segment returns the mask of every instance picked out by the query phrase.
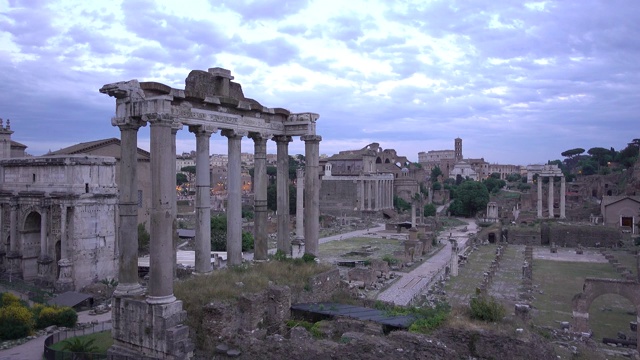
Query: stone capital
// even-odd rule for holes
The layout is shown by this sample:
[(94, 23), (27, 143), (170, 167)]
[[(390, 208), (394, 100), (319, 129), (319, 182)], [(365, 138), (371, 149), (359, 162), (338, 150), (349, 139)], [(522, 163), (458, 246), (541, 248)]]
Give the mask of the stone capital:
[(254, 142), (264, 141), (265, 142), (273, 137), (273, 135), (269, 133), (263, 132), (250, 132), (248, 136), (250, 138), (254, 140)]
[(151, 114), (146, 114), (142, 116), (142, 120), (147, 122), (152, 125), (157, 125), (171, 127), (174, 122), (173, 116), (168, 113), (153, 113)]
[(304, 135), (300, 137), (302, 141), (307, 142), (320, 142), (322, 139), (322, 137), (318, 135)]
[(192, 125), (188, 126), (189, 132), (193, 133), (197, 136), (195, 137), (202, 136), (210, 137), (212, 133), (216, 133), (219, 129), (211, 125), (204, 124), (202, 125)]
[(221, 135), (226, 137), (229, 138), (242, 138), (243, 136), (247, 136), (248, 132), (246, 131), (234, 129), (224, 129), (221, 131)]
[(281, 135), (277, 135), (275, 136), (271, 139), (277, 143), (288, 143), (292, 141), (292, 137), (291, 136)]
[(130, 117), (113, 117), (111, 120), (112, 126), (116, 126), (120, 128), (121, 131), (128, 130), (133, 130), (137, 131), (141, 127), (147, 126), (145, 122), (138, 118)]
[(174, 135), (178, 133), (177, 132), (183, 129), (183, 125), (181, 122), (175, 121), (172, 124), (172, 132)]

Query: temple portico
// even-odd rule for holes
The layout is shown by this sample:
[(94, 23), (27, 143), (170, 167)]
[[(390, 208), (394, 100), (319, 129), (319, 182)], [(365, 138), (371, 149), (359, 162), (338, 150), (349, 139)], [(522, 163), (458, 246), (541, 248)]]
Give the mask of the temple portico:
[[(104, 85), (99, 91), (116, 98), (116, 114), (111, 123), (120, 128), (122, 140), (122, 166), (120, 186), (118, 243), (120, 251), (119, 283), (113, 305), (113, 354), (142, 354), (171, 359), (187, 359), (192, 347), (181, 324), (184, 314), (181, 302), (173, 295), (173, 266), (175, 254), (172, 237), (175, 214), (175, 159), (175, 134), (185, 125), (196, 138), (196, 273), (205, 274), (211, 271), (210, 240), (209, 142), (212, 134), (218, 132), (227, 139), (228, 149), (227, 264), (233, 266), (242, 263), (241, 172), (241, 139), (246, 136), (253, 139), (255, 155), (254, 185), (255, 189), (255, 260), (262, 260), (267, 258), (267, 207), (266, 141), (271, 139), (277, 144), (278, 236), (278, 250), (289, 253), (288, 145), (296, 136), (305, 142), (304, 209), (305, 225), (304, 230), (305, 252), (317, 256), (319, 223), (319, 144), (321, 137), (315, 134), (318, 115), (313, 113), (293, 114), (282, 108), (266, 108), (253, 99), (245, 98), (240, 84), (234, 83), (230, 71), (219, 68), (212, 68), (207, 71), (194, 70), (186, 77), (184, 90), (153, 82), (128, 81)], [(137, 195), (135, 165), (138, 128), (150, 124), (152, 195), (150, 260), (149, 285), (145, 295), (137, 279), (137, 237), (135, 217), (137, 213)], [(369, 184), (369, 206), (379, 208), (384, 189), (379, 181)], [(143, 333), (127, 324), (145, 324), (153, 330)], [(148, 334), (141, 338), (133, 335)]]
[[(542, 182), (545, 177), (549, 179), (548, 190), (548, 218), (554, 218), (554, 179), (560, 176), (560, 219), (566, 219), (566, 187), (564, 174), (562, 172), (556, 165), (544, 165), (541, 169), (537, 169), (533, 172), (538, 175), (537, 182), (537, 218), (543, 218), (543, 203)], [(534, 175), (528, 174), (530, 175), (532, 179)]]

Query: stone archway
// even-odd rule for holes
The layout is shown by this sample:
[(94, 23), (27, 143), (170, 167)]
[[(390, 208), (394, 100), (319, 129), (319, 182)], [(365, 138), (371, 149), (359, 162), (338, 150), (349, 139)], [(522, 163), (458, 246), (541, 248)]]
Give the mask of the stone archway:
[(28, 280), (37, 277), (38, 273), (38, 264), (37, 262), (41, 247), (40, 245), (41, 237), (40, 233), (41, 229), (41, 215), (36, 211), (31, 211), (26, 215), (20, 236), (21, 240), (22, 260), (23, 279)]
[[(589, 309), (593, 301), (597, 298), (605, 294), (614, 294), (622, 296), (631, 302), (636, 310), (636, 321), (640, 322), (640, 285), (634, 281), (613, 279), (587, 278), (583, 286), (583, 292), (576, 295), (572, 298), (573, 316), (573, 330), (579, 332), (590, 332), (589, 319)], [(637, 349), (640, 350), (640, 342), (638, 342)]]

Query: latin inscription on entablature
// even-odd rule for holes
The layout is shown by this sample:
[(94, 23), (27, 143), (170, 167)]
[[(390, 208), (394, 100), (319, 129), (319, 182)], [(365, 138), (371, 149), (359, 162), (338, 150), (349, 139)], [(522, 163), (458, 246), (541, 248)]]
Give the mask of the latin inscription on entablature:
[(172, 115), (177, 116), (182, 123), (189, 124), (192, 120), (196, 124), (204, 122), (209, 123), (219, 128), (242, 128), (251, 131), (266, 131), (272, 133), (280, 133), (284, 131), (284, 125), (280, 122), (268, 122), (264, 119), (218, 112), (203, 110), (178, 108), (172, 110)]

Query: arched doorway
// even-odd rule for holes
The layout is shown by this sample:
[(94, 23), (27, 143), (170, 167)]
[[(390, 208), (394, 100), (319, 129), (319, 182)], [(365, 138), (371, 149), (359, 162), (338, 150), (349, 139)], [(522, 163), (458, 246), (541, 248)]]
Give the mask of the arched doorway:
[(488, 239), (489, 243), (493, 244), (494, 243), (496, 242), (496, 236), (494, 232), (492, 232), (488, 234)]
[(23, 227), (21, 236), (23, 273), (23, 279), (28, 280), (37, 277), (38, 271), (38, 267), (37, 260), (40, 254), (40, 242), (41, 238), (40, 234), (41, 220), (41, 216), (37, 211), (32, 211), (26, 216)]
[[(610, 279), (586, 278), (583, 287), (583, 292), (576, 295), (572, 300), (573, 314), (573, 330), (577, 332), (588, 332), (591, 330), (590, 315), (592, 306), (605, 303), (612, 300), (608, 296), (601, 299), (597, 299), (607, 295), (614, 295), (618, 305), (615, 306), (623, 309), (618, 312), (635, 312), (635, 316), (631, 315), (628, 319), (634, 319), (638, 323), (638, 311), (640, 308), (640, 284), (629, 280)], [(622, 301), (618, 298), (623, 297), (626, 301)], [(606, 331), (606, 328), (601, 328), (601, 332)], [(638, 343), (637, 348), (640, 348), (640, 343)], [(609, 318), (605, 322), (610, 323)], [(625, 310), (630, 307), (630, 310)]]

